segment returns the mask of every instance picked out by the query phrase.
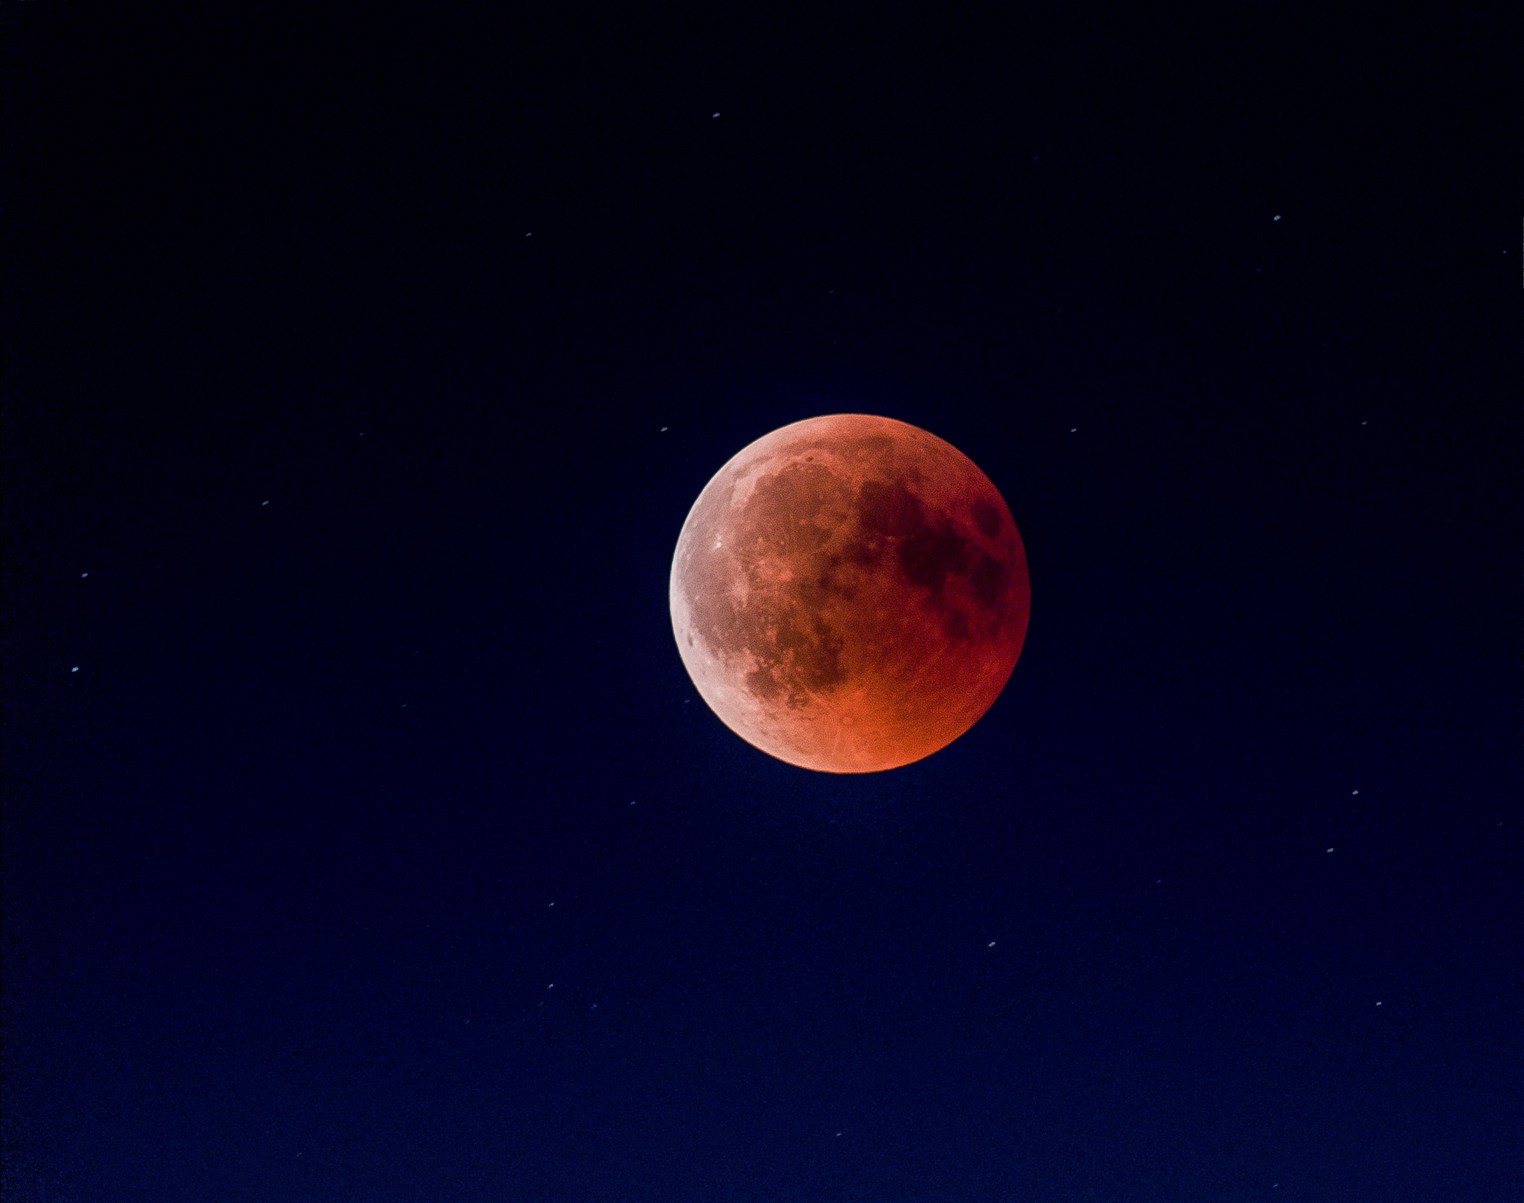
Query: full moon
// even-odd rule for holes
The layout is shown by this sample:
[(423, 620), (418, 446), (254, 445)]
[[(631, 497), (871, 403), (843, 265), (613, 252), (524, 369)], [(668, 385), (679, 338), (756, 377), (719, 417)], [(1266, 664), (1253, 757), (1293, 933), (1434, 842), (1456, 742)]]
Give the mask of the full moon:
[(1013, 671), (1025, 638), (1031, 595), (1023, 543), (1006, 503), (989, 478), (954, 446), (920, 428), (878, 415), (844, 414), (813, 418), (782, 427), (748, 445), (721, 468), (697, 497), (679, 535), (670, 576), (670, 612), (681, 658), (701, 696), (727, 727), (757, 748), (790, 764), (827, 773), (867, 773), (907, 765), (940, 750), (967, 731), (994, 703)]

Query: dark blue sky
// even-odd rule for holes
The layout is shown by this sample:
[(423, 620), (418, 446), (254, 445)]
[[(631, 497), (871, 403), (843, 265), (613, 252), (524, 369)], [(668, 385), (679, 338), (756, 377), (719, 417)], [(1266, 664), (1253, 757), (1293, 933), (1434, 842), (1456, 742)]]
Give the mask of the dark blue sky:
[[(1318, 10), (1060, 7), (917, 18), (479, 8), (228, 12), (32, 3), (0, 14), (4, 60), (4, 1187), (7, 1200), (985, 1203), (1496, 1203), (1520, 1197), (1518, 491), (1516, 138), (1500, 101), (1518, 30)], [(676, 533), (704, 482), (740, 447), (788, 421), (835, 411), (877, 412), (921, 425), (966, 451), (1002, 489), (1026, 540), (1034, 597), (1027, 646), (1004, 696), (966, 737), (919, 765), (868, 777), (816, 776), (770, 759), (730, 735), (692, 690), (671, 639), (665, 588)]]

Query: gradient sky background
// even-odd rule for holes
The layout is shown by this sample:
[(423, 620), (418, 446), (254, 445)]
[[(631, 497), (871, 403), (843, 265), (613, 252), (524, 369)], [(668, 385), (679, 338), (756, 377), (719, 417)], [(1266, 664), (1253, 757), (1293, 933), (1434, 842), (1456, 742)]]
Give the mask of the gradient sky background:
[[(508, 6), (242, 8), (32, 3), (0, 11), (4, 122), (4, 1190), (7, 1201), (718, 1203), (1500, 1203), (1521, 1198), (1518, 277), (1516, 20), (1275, 6), (1012, 6), (998, 19), (928, 8), (920, 16)], [(832, 411), (873, 411), (925, 426), (969, 454), (1001, 488), (1025, 536), (1034, 593), (1028, 645), (1003, 698), (965, 738), (920, 765), (864, 778), (811, 775), (751, 750), (708, 713), (684, 674), (667, 621), (668, 560), (688, 506), (727, 457), (785, 422)]]

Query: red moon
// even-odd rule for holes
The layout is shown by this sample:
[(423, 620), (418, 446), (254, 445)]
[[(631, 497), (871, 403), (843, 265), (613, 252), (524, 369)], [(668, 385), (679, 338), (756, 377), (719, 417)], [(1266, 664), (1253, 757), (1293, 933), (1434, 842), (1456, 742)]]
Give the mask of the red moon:
[(938, 751), (967, 731), (994, 703), (1015, 667), (1028, 625), (1030, 590), (1024, 548), (1010, 511), (997, 489), (975, 464), (950, 444), (915, 426), (878, 416), (843, 413), (788, 424), (750, 444), (721, 468), (695, 501), (678, 538), (670, 578), (670, 612), (681, 657), (702, 698), (731, 730), (762, 751), (793, 765), (824, 772), (867, 773), (907, 765)]

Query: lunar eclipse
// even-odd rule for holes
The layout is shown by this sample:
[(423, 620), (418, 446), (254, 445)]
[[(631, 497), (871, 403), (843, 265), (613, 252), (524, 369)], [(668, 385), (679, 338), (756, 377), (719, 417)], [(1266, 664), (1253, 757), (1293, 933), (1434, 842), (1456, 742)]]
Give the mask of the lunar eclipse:
[(961, 451), (919, 427), (876, 415), (842, 414), (807, 419), (778, 429), (747, 446), (720, 469), (695, 501), (677, 541), (670, 577), (670, 612), (681, 658), (704, 701), (731, 730), (757, 748), (790, 764), (823, 772), (865, 774), (919, 761), (953, 742), (983, 716), (1002, 691), (1019, 657), (1028, 624), (1030, 593), (1024, 547), (1010, 511), (992, 481)]

